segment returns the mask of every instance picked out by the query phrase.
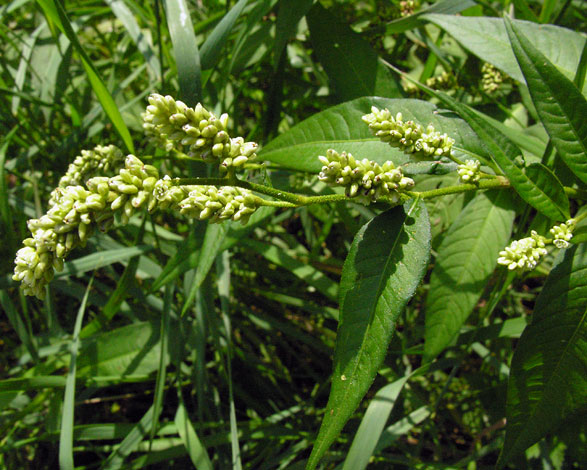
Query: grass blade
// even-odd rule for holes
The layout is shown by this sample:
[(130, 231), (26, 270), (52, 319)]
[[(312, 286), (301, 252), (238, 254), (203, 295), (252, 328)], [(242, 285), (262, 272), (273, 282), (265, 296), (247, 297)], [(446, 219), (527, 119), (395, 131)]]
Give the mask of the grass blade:
[(180, 401), (176, 413), (174, 420), (179, 434), (183, 442), (192, 462), (197, 470), (213, 470), (213, 467), (205, 447), (200, 440), (196, 432), (192, 423), (187, 414), (180, 389), (178, 387), (178, 393)]
[(60, 0), (37, 0), (49, 20), (53, 23), (66, 35), (81, 58), (83, 66), (92, 87), (106, 114), (111, 121), (113, 126), (122, 139), (129, 152), (134, 153), (134, 146), (128, 129), (113, 98), (98, 74), (91, 60), (86, 53), (79, 41), (67, 16)]
[(73, 437), (76, 375), (77, 357), (80, 345), (80, 333), (86, 306), (93, 280), (93, 276), (89, 282), (83, 299), (77, 314), (70, 349), (71, 355), (68, 373), (65, 386), (59, 446), (59, 460), (60, 470), (73, 470), (74, 466), (73, 453)]
[(173, 46), (173, 54), (176, 62), (178, 78), (180, 87), (180, 98), (189, 106), (194, 106), (202, 99), (201, 88), (201, 73), (200, 56), (192, 22), (187, 4), (185, 0), (164, 0), (163, 3), (165, 7), (168, 28)]

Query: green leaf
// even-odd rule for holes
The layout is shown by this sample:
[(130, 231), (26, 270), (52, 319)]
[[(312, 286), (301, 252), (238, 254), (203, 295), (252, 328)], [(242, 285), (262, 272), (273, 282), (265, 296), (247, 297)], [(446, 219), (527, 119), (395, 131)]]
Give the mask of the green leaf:
[(165, 7), (168, 28), (173, 46), (173, 54), (175, 59), (180, 89), (180, 98), (189, 106), (195, 106), (201, 99), (201, 75), (200, 56), (188, 6), (185, 0), (162, 0)]
[(201, 223), (197, 223), (188, 234), (186, 239), (177, 244), (174, 255), (167, 263), (164, 268), (151, 287), (151, 292), (157, 291), (165, 285), (174, 280), (187, 271), (196, 267), (200, 256), (200, 249), (204, 235), (205, 224)]
[(518, 25), (506, 19), (506, 28), (515, 54), (520, 67), (525, 77), (531, 97), (540, 118), (560, 156), (577, 177), (587, 184), (587, 119), (587, 101), (572, 81), (559, 72), (555, 66), (541, 53), (523, 33)]
[(279, 3), (279, 8), (277, 17), (273, 59), (274, 59), (274, 68), (277, 68), (279, 59), (288, 40), (295, 34), (298, 23), (306, 14), (309, 9), (313, 4), (313, 0), (281, 0)]
[(346, 22), (342, 22), (317, 2), (306, 16), (313, 48), (333, 85), (337, 95), (341, 101), (353, 99), (358, 97), (376, 95), (380, 96), (395, 97), (401, 96), (400, 86), (389, 70), (380, 62), (376, 52), (367, 41), (362, 38), (358, 33), (354, 32)]
[(549, 196), (561, 213), (565, 216), (565, 220), (570, 218), (569, 205), (569, 201), (562, 184), (550, 169), (541, 163), (534, 163), (527, 166), (525, 170), (526, 175), (535, 185), (543, 190)]
[(149, 374), (158, 369), (160, 356), (160, 345), (159, 322), (139, 322), (88, 338), (82, 342), (81, 350), (78, 361), (78, 376), (117, 376)]
[(496, 265), (499, 252), (508, 243), (511, 233), (515, 212), (511, 206), (511, 196), (503, 191), (488, 192), (477, 195), (465, 208), (451, 226), (438, 249), (438, 254), (430, 280), (430, 289), (426, 299), (426, 325), (424, 355), (424, 362), (432, 360), (457, 336), (462, 326), (476, 305)]
[(301, 122), (269, 143), (259, 154), (261, 158), (294, 169), (315, 173), (319, 172), (322, 165), (317, 157), (325, 154), (327, 149), (332, 148), (339, 152), (346, 151), (361, 159), (368, 158), (381, 164), (390, 159), (398, 166), (409, 161), (408, 157), (402, 152), (382, 142), (371, 134), (367, 125), (362, 122), (362, 116), (371, 112), (371, 106), (388, 109), (393, 113), (401, 112), (406, 120), (411, 119), (425, 127), (429, 124), (433, 125), (437, 131), (445, 133), (454, 138), (458, 146), (479, 155), (488, 156), (487, 152), (475, 134), (465, 122), (450, 113), (443, 113), (433, 104), (419, 100), (407, 99), (390, 99), (375, 97), (363, 97), (332, 107)]
[(557, 203), (559, 197), (554, 183), (545, 188), (536, 185), (514, 162), (515, 158), (521, 155), (520, 150), (505, 136), (485, 120), (474, 110), (468, 106), (457, 101), (445, 93), (428, 89), (427, 91), (440, 99), (443, 103), (456, 112), (465, 120), (483, 141), (495, 161), (503, 171), (518, 194), (530, 205), (551, 219), (559, 221), (568, 219), (564, 207), (559, 207)]
[(198, 289), (204, 280), (213, 264), (218, 254), (229, 224), (225, 222), (224, 224), (208, 224), (207, 226), (199, 256), (195, 276), (189, 289), (187, 297), (183, 306), (181, 314), (184, 315), (192, 304), (195, 298)]
[(102, 251), (85, 256), (65, 263), (63, 271), (56, 273), (56, 278), (74, 275), (79, 275), (92, 270), (98, 269), (102, 267), (110, 265), (117, 262), (121, 262), (138, 255), (146, 253), (154, 249), (153, 247), (145, 245)]
[(584, 413), (587, 407), (587, 315), (585, 299), (587, 295), (587, 245), (582, 244), (565, 250), (560, 263), (556, 265), (548, 277), (536, 301), (532, 322), (525, 330), (518, 344), (512, 360), (506, 407), (507, 424), (505, 442), (497, 465), (503, 467), (507, 462), (563, 423), (565, 419)]
[[(463, 47), (483, 60), (490, 63), (521, 83), (525, 83), (524, 76), (519, 67), (514, 54), (502, 19), (486, 17), (470, 17), (447, 15), (430, 14), (423, 17), (428, 21), (432, 22), (452, 35)], [(518, 20), (512, 20), (518, 30), (568, 78), (572, 80), (576, 71), (586, 39), (579, 33), (553, 25), (544, 25)], [(587, 93), (587, 83), (582, 92)]]
[(335, 350), (331, 392), (322, 425), (307, 465), (308, 470), (315, 469), (320, 459), (341, 431), (369, 388), (384, 358), (394, 330), (395, 322), (407, 303), (413, 295), (425, 272), (430, 252), (430, 227), (425, 206), (421, 201), (410, 201), (404, 206), (399, 206), (380, 214), (364, 225), (356, 235), (344, 265), (340, 288), (340, 319)]
[(134, 153), (134, 146), (128, 129), (122, 118), (119, 110), (111, 95), (98, 74), (91, 60), (81, 45), (64, 10), (63, 6), (60, 0), (37, 0), (49, 20), (54, 23), (71, 42), (73, 46), (80, 56), (85, 71), (88, 77), (91, 86), (106, 114), (121, 137), (127, 148), (131, 153)]
[(188, 415), (182, 400), (179, 402), (174, 421), (180, 436), (195, 468), (199, 470), (212, 470), (213, 467), (205, 447), (200, 440)]

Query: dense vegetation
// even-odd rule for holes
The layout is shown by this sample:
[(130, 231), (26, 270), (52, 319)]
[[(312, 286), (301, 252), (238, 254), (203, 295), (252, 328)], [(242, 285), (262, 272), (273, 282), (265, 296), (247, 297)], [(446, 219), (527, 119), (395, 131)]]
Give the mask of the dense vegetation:
[(587, 9), (581, 0), (418, 1), (380, 0), (154, 0), (12, 0), (0, 7), (0, 180), (2, 375), (0, 379), (0, 467), (8, 469), (382, 469), (579, 469), (586, 456), (587, 362), (587, 210), (587, 44)]

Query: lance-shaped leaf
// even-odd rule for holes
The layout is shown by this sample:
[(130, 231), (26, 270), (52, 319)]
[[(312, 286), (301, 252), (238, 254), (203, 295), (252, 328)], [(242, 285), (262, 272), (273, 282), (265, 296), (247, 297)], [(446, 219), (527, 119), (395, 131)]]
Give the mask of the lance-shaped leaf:
[(425, 205), (420, 201), (412, 201), (382, 213), (363, 226), (356, 235), (344, 265), (340, 288), (340, 320), (335, 351), (331, 391), (324, 418), (307, 466), (308, 470), (313, 470), (337, 436), (368, 390), (383, 360), (398, 317), (415, 291), (426, 269), (430, 251), (430, 228)]
[(561, 262), (552, 270), (536, 302), (532, 322), (523, 333), (512, 360), (511, 373), (509, 380), (506, 410), (507, 420), (505, 443), (497, 467), (502, 467), (512, 458), (542, 438), (547, 432), (555, 430), (567, 418), (587, 410), (587, 312), (585, 300), (587, 296), (587, 245), (582, 244), (567, 249)]
[(587, 101), (576, 86), (553, 65), (532, 43), (522, 32), (518, 26), (506, 18), (506, 27), (515, 55), (526, 80), (532, 100), (540, 118), (561, 157), (578, 178), (587, 184)]
[(445, 93), (428, 89), (427, 92), (437, 97), (447, 106), (459, 114), (471, 127), (483, 141), (497, 165), (501, 168), (518, 194), (530, 205), (551, 219), (559, 221), (568, 219), (568, 206), (559, 206), (560, 198), (554, 184), (541, 187), (528, 177), (525, 172), (514, 163), (516, 157), (521, 156), (521, 152), (511, 141), (485, 120), (474, 110), (468, 106), (457, 101)]
[(438, 255), (430, 280), (430, 288), (426, 302), (426, 324), (424, 360), (429, 361), (442, 351), (456, 336), (477, 303), (497, 262), (498, 255), (510, 238), (515, 212), (511, 206), (511, 195), (503, 191), (479, 193), (465, 208), (451, 226), (446, 236), (438, 249)]

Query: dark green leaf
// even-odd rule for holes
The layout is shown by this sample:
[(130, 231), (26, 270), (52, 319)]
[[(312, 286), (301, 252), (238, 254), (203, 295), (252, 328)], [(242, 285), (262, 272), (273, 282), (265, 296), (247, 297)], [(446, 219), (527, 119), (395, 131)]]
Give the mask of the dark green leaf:
[(431, 360), (437, 355), (456, 337), (464, 323), (476, 305), (497, 263), (498, 252), (509, 243), (515, 212), (511, 206), (511, 196), (503, 191), (478, 194), (465, 208), (450, 228), (438, 249), (438, 254), (430, 280), (430, 288), (426, 301), (426, 326), (424, 356), (424, 362)]
[(583, 182), (587, 183), (587, 101), (573, 83), (561, 73), (557, 69), (525, 36), (517, 25), (507, 19), (506, 26), (515, 55), (526, 80), (531, 97), (542, 122), (545, 127), (561, 157), (567, 165)]
[(331, 391), (324, 418), (307, 466), (309, 470), (315, 469), (320, 459), (341, 431), (369, 388), (383, 360), (393, 333), (395, 322), (414, 293), (426, 269), (430, 252), (430, 228), (425, 205), (421, 202), (410, 201), (404, 206), (398, 206), (379, 215), (363, 226), (356, 236), (344, 265), (340, 288), (340, 316), (334, 360), (334, 368)]
[(379, 61), (377, 54), (368, 42), (352, 30), (348, 24), (342, 22), (317, 2), (306, 16), (314, 50), (333, 85), (337, 95), (341, 101), (351, 100), (358, 97), (375, 95), (389, 97), (398, 97), (402, 95), (399, 84), (388, 69)]
[(569, 201), (562, 184), (550, 169), (541, 163), (534, 163), (527, 166), (525, 170), (526, 175), (535, 185), (543, 190), (550, 198), (565, 217), (566, 219), (570, 218), (569, 205)]
[(550, 194), (551, 188), (542, 188), (536, 185), (514, 162), (515, 158), (521, 155), (519, 149), (506, 137), (486, 121), (474, 110), (468, 106), (457, 101), (445, 93), (429, 90), (430, 93), (437, 97), (447, 106), (459, 114), (471, 127), (483, 141), (495, 161), (503, 171), (516, 191), (526, 202), (551, 219), (559, 221), (568, 218), (563, 208), (557, 205), (557, 194)]
[(521, 337), (512, 360), (511, 373), (508, 386), (506, 439), (497, 466), (503, 466), (512, 458), (558, 427), (566, 418), (583, 413), (587, 408), (587, 315), (586, 307), (587, 289), (587, 245), (583, 244), (566, 250), (560, 263), (551, 271), (536, 302), (532, 322), (526, 329)]

